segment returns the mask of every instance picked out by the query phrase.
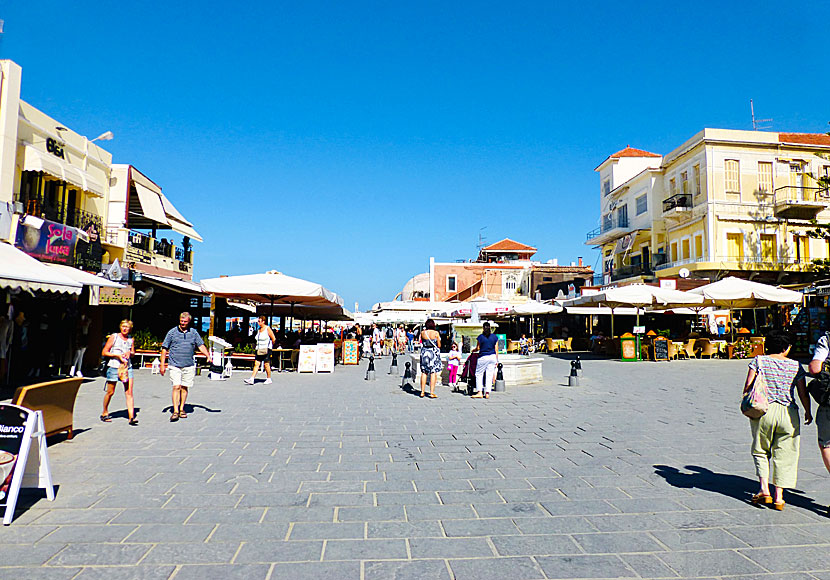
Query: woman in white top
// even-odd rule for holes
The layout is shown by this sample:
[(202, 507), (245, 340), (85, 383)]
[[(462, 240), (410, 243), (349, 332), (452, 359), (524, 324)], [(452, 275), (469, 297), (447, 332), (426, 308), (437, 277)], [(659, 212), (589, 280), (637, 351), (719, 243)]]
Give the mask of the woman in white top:
[(271, 384), (272, 380), (271, 376), (272, 372), (270, 363), (271, 351), (276, 339), (272, 329), (267, 325), (265, 316), (260, 316), (258, 319), (259, 328), (255, 336), (256, 340), (256, 351), (254, 365), (252, 375), (243, 382), (252, 386), (255, 382), (255, 378), (261, 364), (263, 365), (267, 377), (263, 384)]
[(107, 366), (105, 392), (103, 403), (103, 411), (100, 417), (102, 422), (111, 422), (111, 417), (108, 412), (108, 407), (115, 390), (116, 382), (121, 381), (124, 385), (129, 421), (129, 425), (134, 426), (139, 425), (135, 415), (133, 392), (133, 371), (130, 358), (135, 355), (134, 339), (129, 336), (134, 324), (130, 320), (126, 319), (120, 322), (120, 332), (109, 336), (102, 352), (102, 356), (109, 359)]

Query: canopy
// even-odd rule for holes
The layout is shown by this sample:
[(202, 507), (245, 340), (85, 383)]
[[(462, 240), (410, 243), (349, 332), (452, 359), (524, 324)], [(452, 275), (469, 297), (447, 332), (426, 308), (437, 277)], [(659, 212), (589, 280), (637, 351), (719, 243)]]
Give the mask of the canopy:
[(267, 273), (224, 277), (201, 280), (200, 284), (204, 292), (227, 298), (277, 304), (301, 304), (306, 305), (343, 306), (343, 299), (333, 292), (316, 283), (288, 276), (278, 272), (273, 271)]
[(255, 312), (260, 315), (275, 316), (288, 316), (299, 317), (308, 320), (341, 321), (353, 320), (353, 314), (340, 306), (332, 305), (327, 306), (317, 305), (297, 305), (293, 307), (293, 315), (291, 304), (260, 304), (255, 308)]
[(90, 286), (123, 288), (126, 286), (110, 280), (101, 275), (97, 275), (86, 272), (70, 266), (58, 264), (46, 264), (48, 268), (52, 269), (85, 286)]
[(203, 295), (202, 287), (198, 283), (173, 277), (154, 275), (143, 273), (141, 278), (148, 282), (157, 284), (180, 293), (196, 295)]
[(31, 171), (44, 172), (99, 197), (104, 197), (104, 187), (86, 172), (65, 162), (61, 161), (56, 157), (39, 150), (31, 145), (25, 145), (24, 152), (23, 171)]
[(703, 303), (703, 297), (680, 291), (641, 284), (633, 284), (609, 289), (599, 293), (583, 296), (571, 302), (576, 306), (598, 305), (613, 308), (624, 306), (641, 308), (655, 306), (665, 310), (674, 307), (692, 306)]
[(526, 303), (512, 306), (509, 313), (515, 315), (535, 315), (554, 314), (562, 312), (564, 308), (560, 305), (555, 303), (550, 304), (531, 301)]
[(73, 294), (81, 294), (82, 284), (49, 267), (7, 243), (0, 242), (0, 287), (30, 291), (40, 291)]
[(763, 307), (775, 304), (784, 304), (801, 303), (803, 299), (802, 293), (782, 288), (743, 279), (734, 277), (728, 277), (716, 282), (693, 289), (689, 293), (701, 296), (709, 304), (730, 309), (755, 308)]

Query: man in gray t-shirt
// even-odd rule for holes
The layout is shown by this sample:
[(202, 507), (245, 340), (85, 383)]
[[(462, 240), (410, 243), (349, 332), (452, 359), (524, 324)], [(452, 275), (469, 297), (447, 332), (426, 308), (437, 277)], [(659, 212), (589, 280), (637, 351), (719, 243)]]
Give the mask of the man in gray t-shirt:
[(160, 372), (163, 376), (167, 368), (167, 358), (170, 357), (170, 377), (172, 385), (172, 409), (171, 422), (187, 417), (184, 407), (187, 397), (189, 387), (193, 386), (195, 375), (195, 361), (194, 356), (197, 351), (201, 352), (210, 362), (210, 354), (198, 332), (194, 329), (189, 327), (192, 317), (189, 312), (181, 312), (179, 320), (179, 325), (171, 329), (164, 338), (161, 349)]

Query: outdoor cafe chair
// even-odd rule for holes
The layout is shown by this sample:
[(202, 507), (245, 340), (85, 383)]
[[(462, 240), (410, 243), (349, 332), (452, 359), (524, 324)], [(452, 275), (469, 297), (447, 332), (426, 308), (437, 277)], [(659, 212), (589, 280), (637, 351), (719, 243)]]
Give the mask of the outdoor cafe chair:
[(513, 340), (508, 339), (506, 349), (507, 353), (516, 352), (518, 352), (519, 348), (518, 342)]
[(697, 342), (701, 348), (699, 354), (700, 359), (706, 357), (710, 359), (714, 357), (718, 354), (718, 350), (717, 345), (712, 343), (707, 339), (701, 339)]
[(674, 360), (678, 359), (678, 352), (673, 342), (669, 340), (668, 343), (668, 357), (670, 360)]
[(696, 339), (688, 339), (683, 348), (686, 354), (689, 359), (693, 358), (697, 358), (694, 348), (695, 348)]
[(573, 337), (569, 337), (562, 342), (560, 342), (560, 350), (563, 349), (567, 351), (568, 352), (572, 352), (572, 347)]
[(549, 353), (551, 353), (557, 350), (555, 341), (551, 338), (546, 338), (545, 341), (548, 354)]

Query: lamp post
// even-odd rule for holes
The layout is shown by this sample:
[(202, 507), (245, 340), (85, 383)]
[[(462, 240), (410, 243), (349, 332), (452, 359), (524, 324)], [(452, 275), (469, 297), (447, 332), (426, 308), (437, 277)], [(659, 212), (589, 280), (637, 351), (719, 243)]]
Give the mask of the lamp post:
[(85, 136), (84, 139), (84, 166), (83, 168), (85, 172), (88, 170), (88, 165), (89, 143), (101, 140), (102, 141), (108, 141), (114, 139), (114, 135), (111, 131), (107, 131), (92, 140), (88, 140)]

